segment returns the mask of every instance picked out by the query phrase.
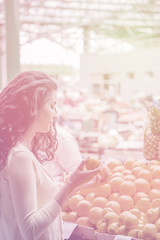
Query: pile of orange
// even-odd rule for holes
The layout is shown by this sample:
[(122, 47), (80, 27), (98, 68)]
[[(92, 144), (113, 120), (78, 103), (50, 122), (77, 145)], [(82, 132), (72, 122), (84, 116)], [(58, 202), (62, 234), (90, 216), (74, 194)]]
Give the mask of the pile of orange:
[[(135, 159), (128, 159), (123, 163), (118, 160), (113, 160), (106, 163), (105, 167), (103, 167), (103, 171), (110, 172), (110, 178), (96, 184), (90, 188), (89, 187), (81, 190), (75, 193), (70, 198), (63, 208), (63, 219), (66, 221), (72, 221), (82, 225), (95, 228), (96, 231), (103, 233), (114, 234), (114, 235), (118, 234), (146, 240), (160, 239), (160, 166), (160, 162), (154, 160), (147, 163), (143, 161), (139, 161)], [(92, 161), (87, 169), (92, 169), (95, 167), (99, 166), (99, 162), (93, 161)]]

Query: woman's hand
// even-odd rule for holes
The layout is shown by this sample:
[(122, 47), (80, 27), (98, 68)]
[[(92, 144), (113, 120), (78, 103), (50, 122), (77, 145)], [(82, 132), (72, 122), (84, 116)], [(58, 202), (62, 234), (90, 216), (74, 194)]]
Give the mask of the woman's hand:
[(84, 167), (88, 160), (89, 160), (89, 156), (88, 158), (84, 159), (77, 168), (71, 175), (68, 180), (70, 184), (73, 188), (74, 189), (81, 185), (86, 183), (87, 182), (88, 182), (94, 178), (94, 176), (96, 176), (101, 171), (100, 167), (97, 168), (93, 170), (84, 170)]

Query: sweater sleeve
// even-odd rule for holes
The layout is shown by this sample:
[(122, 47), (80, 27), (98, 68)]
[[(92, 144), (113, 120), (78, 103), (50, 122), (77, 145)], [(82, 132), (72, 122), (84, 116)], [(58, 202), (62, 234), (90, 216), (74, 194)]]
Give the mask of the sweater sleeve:
[(22, 236), (26, 240), (34, 239), (38, 238), (55, 219), (60, 212), (61, 208), (57, 202), (53, 199), (40, 209), (38, 209), (37, 203), (37, 199), (36, 178), (35, 171), (33, 163), (33, 156), (31, 152), (20, 151), (13, 154), (9, 161), (7, 175), (8, 173), (8, 177), (12, 201), (17, 223)]

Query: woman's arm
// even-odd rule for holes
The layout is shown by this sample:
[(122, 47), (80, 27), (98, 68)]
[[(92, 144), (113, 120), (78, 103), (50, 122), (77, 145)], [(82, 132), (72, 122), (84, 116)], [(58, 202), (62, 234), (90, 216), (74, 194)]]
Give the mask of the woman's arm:
[(21, 233), (24, 238), (28, 240), (32, 239), (41, 235), (45, 230), (55, 219), (61, 210), (61, 207), (65, 201), (76, 187), (86, 182), (95, 176), (99, 171), (99, 169), (87, 171), (83, 171), (83, 168), (87, 160), (81, 162), (79, 166), (73, 173), (66, 184), (63, 186), (53, 199), (40, 209), (38, 209), (37, 204), (37, 196), (36, 181), (35, 170), (34, 165), (32, 159), (33, 157), (31, 153), (25, 152), (17, 152), (14, 157), (10, 162), (8, 170), (9, 178), (9, 183), (11, 192), (11, 196), (16, 216), (16, 219)]
[(21, 233), (24, 239), (30, 240), (36, 238), (42, 234), (45, 230), (54, 220), (60, 212), (61, 208), (57, 202), (53, 199), (40, 209), (38, 209), (37, 202), (37, 190), (36, 183), (35, 168), (32, 160), (33, 156), (30, 152), (16, 152), (13, 156), (9, 163), (8, 170), (9, 183), (11, 194), (12, 201), (16, 217), (17, 222)]

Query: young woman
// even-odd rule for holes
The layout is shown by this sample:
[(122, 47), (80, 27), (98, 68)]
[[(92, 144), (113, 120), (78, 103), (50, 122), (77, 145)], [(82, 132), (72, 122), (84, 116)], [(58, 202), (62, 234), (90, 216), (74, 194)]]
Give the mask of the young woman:
[(87, 171), (82, 170), (87, 160), (82, 161), (77, 169), (73, 172), (68, 181), (60, 190), (55, 181), (45, 170), (40, 162), (41, 161), (39, 152), (46, 150), (47, 160), (52, 160), (57, 146), (55, 125), (56, 117), (56, 108), (55, 110), (56, 101), (57, 84), (48, 76), (41, 72), (29, 71), (19, 74), (13, 81), (12, 80), (0, 94), (0, 239), (7, 240), (63, 240), (63, 231), (61, 213), (61, 208), (64, 202), (69, 196), (75, 188), (92, 179), (99, 171), (99, 169)]

